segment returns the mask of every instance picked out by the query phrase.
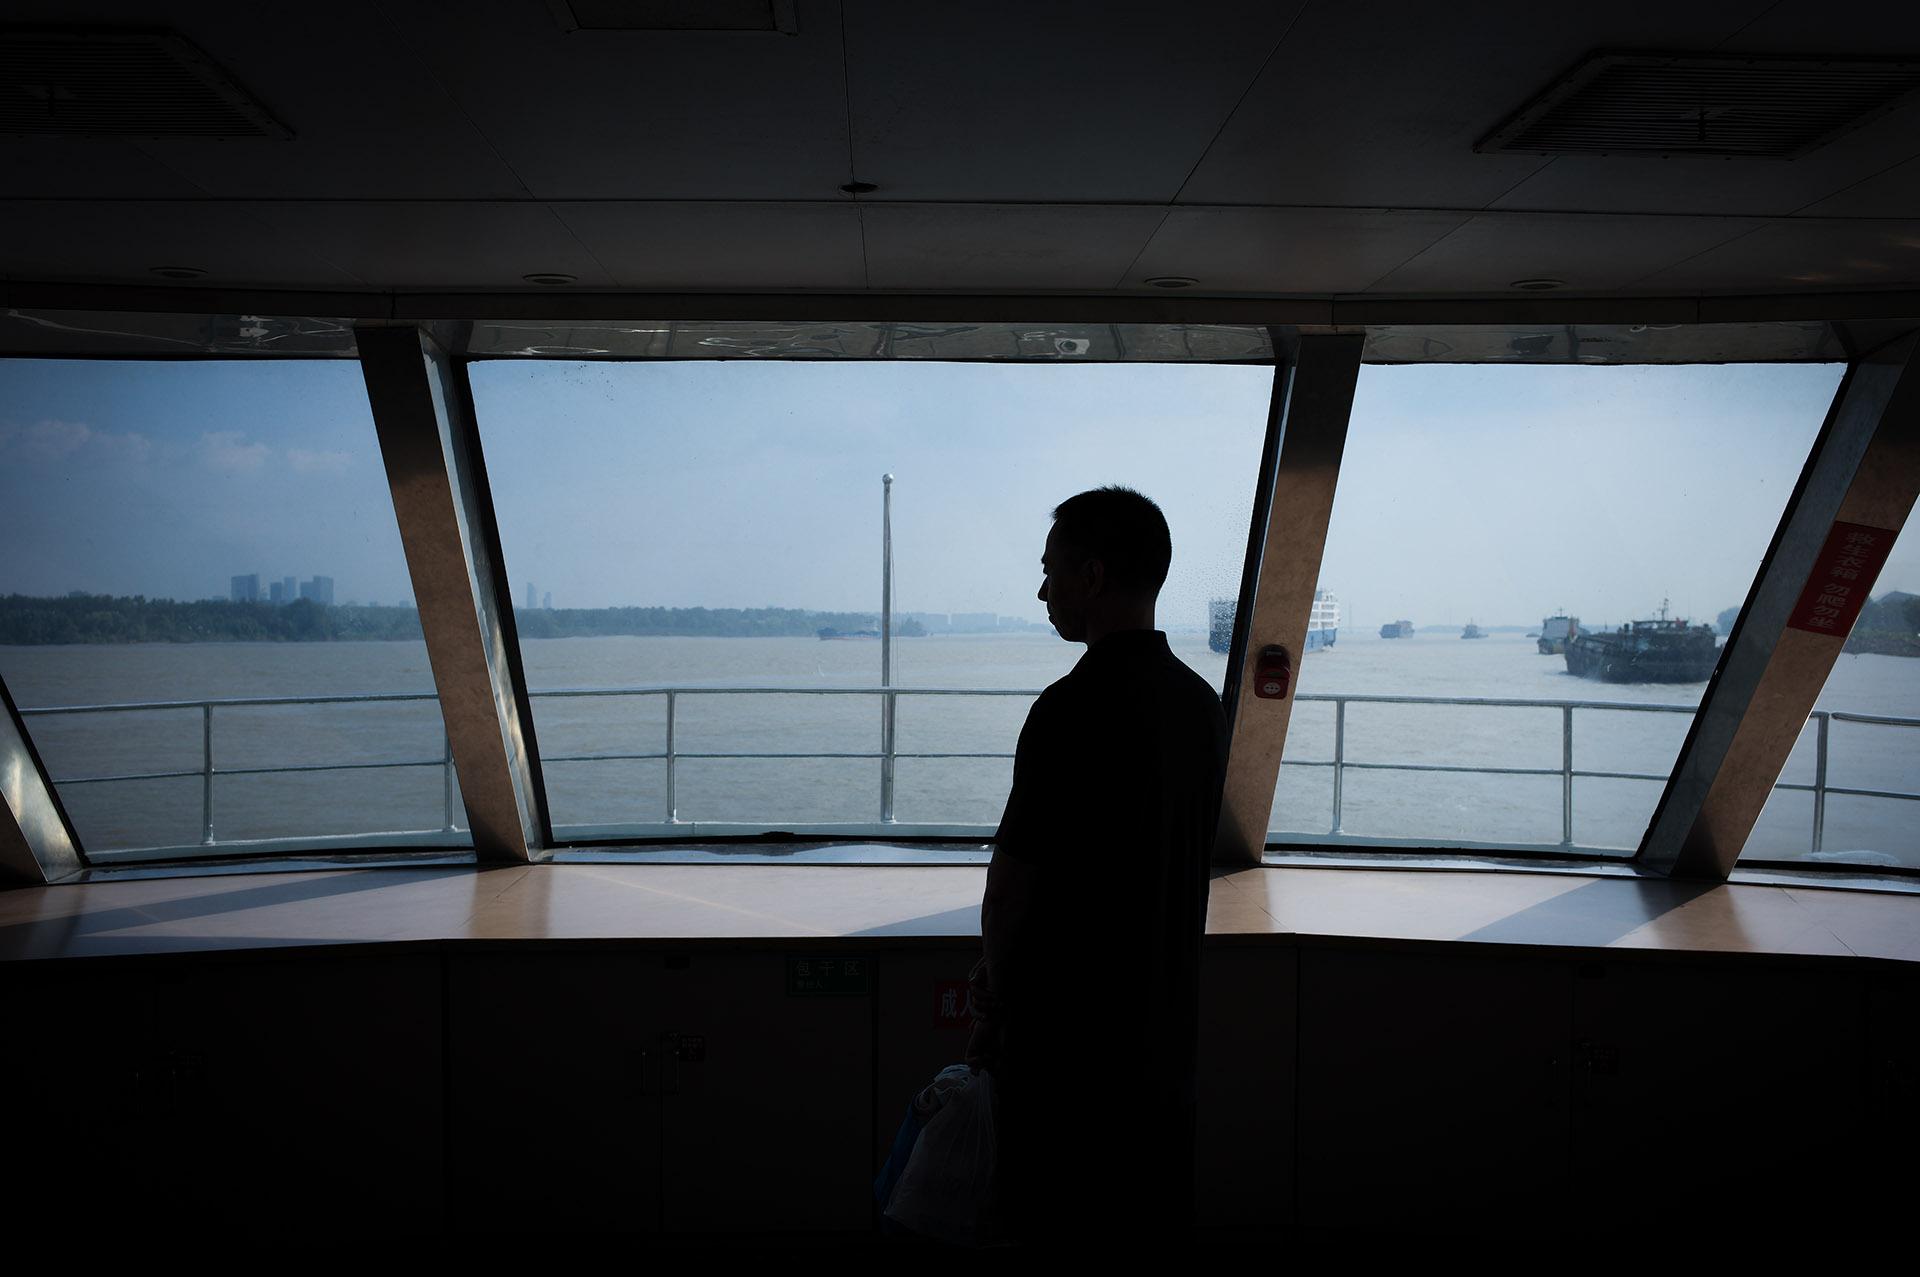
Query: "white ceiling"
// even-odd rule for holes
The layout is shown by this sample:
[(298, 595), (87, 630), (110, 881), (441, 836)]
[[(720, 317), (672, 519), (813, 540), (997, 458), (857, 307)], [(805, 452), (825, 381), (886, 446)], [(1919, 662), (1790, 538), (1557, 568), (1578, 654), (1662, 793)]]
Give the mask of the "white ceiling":
[[(1191, 275), (1200, 294), (1316, 297), (1505, 295), (1520, 278), (1560, 278), (1570, 293), (1684, 296), (1920, 286), (1920, 101), (1793, 161), (1476, 155), (1472, 144), (1592, 49), (1614, 47), (1920, 57), (1920, 7), (1833, 0), (1715, 0), (1566, 7), (1493, 0), (1447, 6), (1388, 0), (976, 3), (797, 0), (797, 35), (563, 33), (545, 0), (286, 5), (13, 1), (6, 23), (176, 30), (197, 44), (294, 131), (294, 140), (0, 141), (0, 275), (15, 281), (155, 283), (153, 266), (203, 267), (208, 285), (377, 290), (524, 289), (528, 272), (571, 273), (581, 289), (1156, 293), (1147, 278)], [(855, 177), (878, 188), (854, 199), (838, 188)]]

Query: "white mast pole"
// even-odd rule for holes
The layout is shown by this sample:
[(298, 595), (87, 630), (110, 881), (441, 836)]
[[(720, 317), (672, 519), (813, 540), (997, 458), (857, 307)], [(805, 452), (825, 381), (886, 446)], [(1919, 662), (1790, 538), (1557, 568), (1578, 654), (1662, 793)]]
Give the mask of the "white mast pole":
[[(883, 590), (881, 623), (882, 655), (882, 688), (891, 688), (891, 665), (890, 661), (892, 596), (891, 507), (892, 473), (883, 474)], [(892, 823), (894, 816), (894, 773), (895, 697), (889, 692), (883, 692), (881, 818), (883, 823)]]

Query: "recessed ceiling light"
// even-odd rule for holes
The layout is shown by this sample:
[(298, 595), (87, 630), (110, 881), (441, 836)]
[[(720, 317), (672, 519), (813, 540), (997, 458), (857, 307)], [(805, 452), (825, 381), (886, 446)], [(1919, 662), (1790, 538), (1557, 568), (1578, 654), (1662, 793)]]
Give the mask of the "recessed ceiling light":
[(1515, 281), (1509, 286), (1515, 289), (1527, 291), (1548, 291), (1560, 288), (1565, 286), (1565, 281), (1553, 278), (1534, 278)]
[(1196, 285), (1199, 281), (1193, 277), (1175, 276), (1148, 277), (1145, 281), (1150, 286), (1166, 289), (1177, 289), (1186, 288)]
[(524, 275), (523, 280), (527, 283), (544, 286), (564, 286), (576, 282), (577, 277), (571, 274), (555, 272), (537, 272)]
[(172, 265), (170, 266), (154, 266), (149, 268), (150, 273), (160, 277), (172, 280), (192, 280), (204, 277), (208, 272), (202, 268), (187, 266)]
[(855, 180), (842, 185), (838, 188), (846, 193), (855, 195), (871, 193), (878, 189), (876, 184)]

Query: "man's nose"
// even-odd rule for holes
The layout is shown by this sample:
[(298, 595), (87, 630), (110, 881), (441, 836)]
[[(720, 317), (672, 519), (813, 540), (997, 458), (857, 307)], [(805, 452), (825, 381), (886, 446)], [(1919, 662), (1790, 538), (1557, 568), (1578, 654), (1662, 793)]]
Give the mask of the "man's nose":
[(1042, 583), (1037, 592), (1037, 598), (1043, 602), (1047, 601), (1047, 583), (1044, 577)]

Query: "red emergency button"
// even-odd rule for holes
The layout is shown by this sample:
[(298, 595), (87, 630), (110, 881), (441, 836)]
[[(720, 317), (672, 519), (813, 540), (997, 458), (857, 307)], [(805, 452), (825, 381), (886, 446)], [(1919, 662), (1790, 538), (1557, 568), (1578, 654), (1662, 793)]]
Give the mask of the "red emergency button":
[(1256, 696), (1265, 699), (1284, 699), (1288, 693), (1290, 682), (1290, 660), (1285, 649), (1278, 646), (1268, 646), (1262, 650), (1257, 661), (1253, 683)]

